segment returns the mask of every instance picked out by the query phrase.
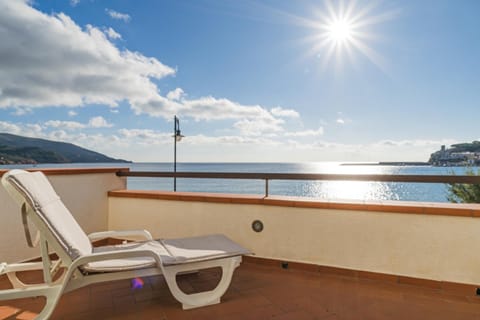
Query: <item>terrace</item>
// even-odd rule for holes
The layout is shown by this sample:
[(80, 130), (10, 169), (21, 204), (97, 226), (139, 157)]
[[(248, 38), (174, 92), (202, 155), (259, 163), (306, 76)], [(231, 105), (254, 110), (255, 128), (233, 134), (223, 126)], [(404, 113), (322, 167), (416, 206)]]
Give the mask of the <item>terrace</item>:
[[(480, 205), (413, 202), (357, 201), (325, 201), (268, 195), (268, 187), (265, 195), (243, 195), (127, 190), (127, 175), (135, 175), (124, 169), (44, 169), (59, 194), (87, 233), (104, 230), (149, 229), (155, 237), (180, 237), (221, 232), (256, 253), (246, 258), (235, 274), (231, 286), (219, 305), (184, 311), (170, 294), (161, 277), (146, 277), (143, 289), (132, 290), (129, 280), (92, 285), (64, 295), (52, 319), (138, 319), (268, 319), (402, 319), (407, 318), (465, 319), (480, 318), (480, 299), (477, 295), (477, 288), (480, 284), (480, 258), (474, 254), (480, 250)], [(38, 256), (38, 251), (27, 248), (22, 230), (18, 209), (2, 188), (0, 195), (2, 206), (2, 224), (0, 228), (0, 243), (1, 261), (12, 262), (32, 259)], [(43, 298), (0, 302), (0, 319), (30, 319), (42, 309)], [(220, 273), (214, 269), (181, 277), (182, 289), (187, 292), (213, 286)], [(435, 177), (342, 177), (350, 179), (410, 179), (414, 182), (450, 182)], [(251, 227), (254, 220), (262, 221), (265, 229), (256, 233)], [(31, 271), (24, 276), (34, 281), (42, 276)], [(0, 289), (9, 288), (8, 280), (0, 276)], [(456, 182), (479, 182), (466, 177), (454, 177)]]

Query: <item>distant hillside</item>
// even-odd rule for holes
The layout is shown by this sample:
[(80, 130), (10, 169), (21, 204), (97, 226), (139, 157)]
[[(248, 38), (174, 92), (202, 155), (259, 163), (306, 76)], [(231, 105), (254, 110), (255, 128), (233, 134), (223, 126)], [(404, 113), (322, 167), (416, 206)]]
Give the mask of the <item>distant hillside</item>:
[(28, 163), (32, 164), (43, 163), (85, 163), (108, 162), (129, 162), (124, 160), (111, 158), (99, 153), (79, 147), (73, 144), (69, 143), (51, 141), (43, 139), (31, 138), (4, 133), (0, 133), (0, 164), (24, 164)]
[(476, 153), (480, 152), (480, 141), (474, 141), (471, 143), (463, 143), (455, 144), (451, 145), (451, 148), (447, 149), (451, 152), (478, 152)]

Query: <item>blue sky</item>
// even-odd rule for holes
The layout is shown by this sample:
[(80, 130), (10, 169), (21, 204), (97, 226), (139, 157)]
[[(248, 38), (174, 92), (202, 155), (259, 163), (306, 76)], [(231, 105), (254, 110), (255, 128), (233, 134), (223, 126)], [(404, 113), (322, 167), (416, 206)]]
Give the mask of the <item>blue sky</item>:
[[(183, 161), (409, 161), (424, 161), (441, 145), (480, 139), (477, 129), (480, 110), (480, 18), (480, 2), (473, 0), (372, 1), (186, 0), (109, 1), (105, 0), (48, 1), (0, 0), (0, 131), (73, 143), (116, 157), (136, 161), (171, 161), (173, 145), (173, 115), (178, 115), (185, 138), (178, 147), (178, 160)], [(333, 30), (340, 22), (348, 30), (339, 37)]]

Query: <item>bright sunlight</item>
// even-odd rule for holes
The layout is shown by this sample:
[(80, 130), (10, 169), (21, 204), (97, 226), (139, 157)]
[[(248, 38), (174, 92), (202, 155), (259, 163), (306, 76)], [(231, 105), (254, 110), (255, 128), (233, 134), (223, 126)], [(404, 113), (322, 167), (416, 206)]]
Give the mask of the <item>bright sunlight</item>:
[(348, 42), (352, 40), (353, 35), (352, 24), (347, 20), (342, 19), (342, 20), (335, 21), (329, 25), (327, 26), (329, 39), (333, 41), (337, 44), (343, 44)]
[(305, 40), (312, 43), (312, 48), (305, 54), (317, 56), (321, 60), (324, 67), (329, 66), (333, 60), (336, 66), (342, 66), (345, 57), (353, 64), (359, 56), (364, 56), (382, 70), (386, 71), (386, 63), (382, 56), (372, 47), (373, 42), (379, 40), (377, 24), (393, 19), (397, 15), (397, 11), (378, 12), (375, 2), (364, 7), (358, 6), (356, 0), (334, 1), (327, 0), (324, 7), (319, 9), (315, 12), (316, 20), (306, 19), (301, 20), (303, 24), (314, 29), (316, 32)]

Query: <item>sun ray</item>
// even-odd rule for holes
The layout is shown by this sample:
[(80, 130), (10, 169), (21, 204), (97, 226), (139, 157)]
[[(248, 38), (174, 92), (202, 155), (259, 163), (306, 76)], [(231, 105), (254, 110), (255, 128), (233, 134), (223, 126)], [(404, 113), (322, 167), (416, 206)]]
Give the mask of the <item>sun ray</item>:
[(377, 24), (393, 19), (400, 11), (391, 11), (380, 13), (375, 13), (378, 3), (373, 2), (364, 7), (360, 8), (356, 0), (348, 1), (339, 0), (338, 2), (326, 1), (323, 12), (318, 15), (318, 23), (309, 25), (315, 25), (316, 36), (311, 38), (313, 44), (308, 52), (320, 58), (323, 66), (327, 66), (335, 59), (334, 67), (337, 68), (340, 61), (346, 60), (350, 63), (354, 63), (356, 59), (355, 53), (359, 53), (364, 56), (383, 71), (386, 72), (386, 63), (384, 58), (368, 44), (373, 40), (378, 40), (378, 36), (372, 33), (371, 27)]
[(373, 31), (375, 26), (395, 18), (401, 12), (397, 8), (386, 11), (377, 10), (381, 1), (372, 1), (365, 5), (360, 5), (358, 0), (325, 0), (323, 7), (311, 8), (312, 13), (314, 18), (300, 16), (265, 5), (260, 5), (263, 10), (269, 11), (272, 16), (280, 17), (283, 21), (287, 20), (295, 25), (311, 29), (315, 32), (310, 35), (296, 40), (296, 45), (300, 44), (309, 47), (300, 55), (299, 60), (315, 58), (319, 60), (321, 68), (328, 68), (330, 64), (336, 69), (344, 62), (353, 63), (357, 61), (359, 57), (363, 56), (386, 73), (386, 60), (376, 51), (372, 47), (372, 41), (386, 40)]
[(387, 73), (387, 69), (385, 59), (378, 53), (373, 49), (367, 45), (360, 41), (354, 39), (353, 44), (358, 51), (359, 51), (365, 56), (374, 64), (378, 67), (384, 72)]

